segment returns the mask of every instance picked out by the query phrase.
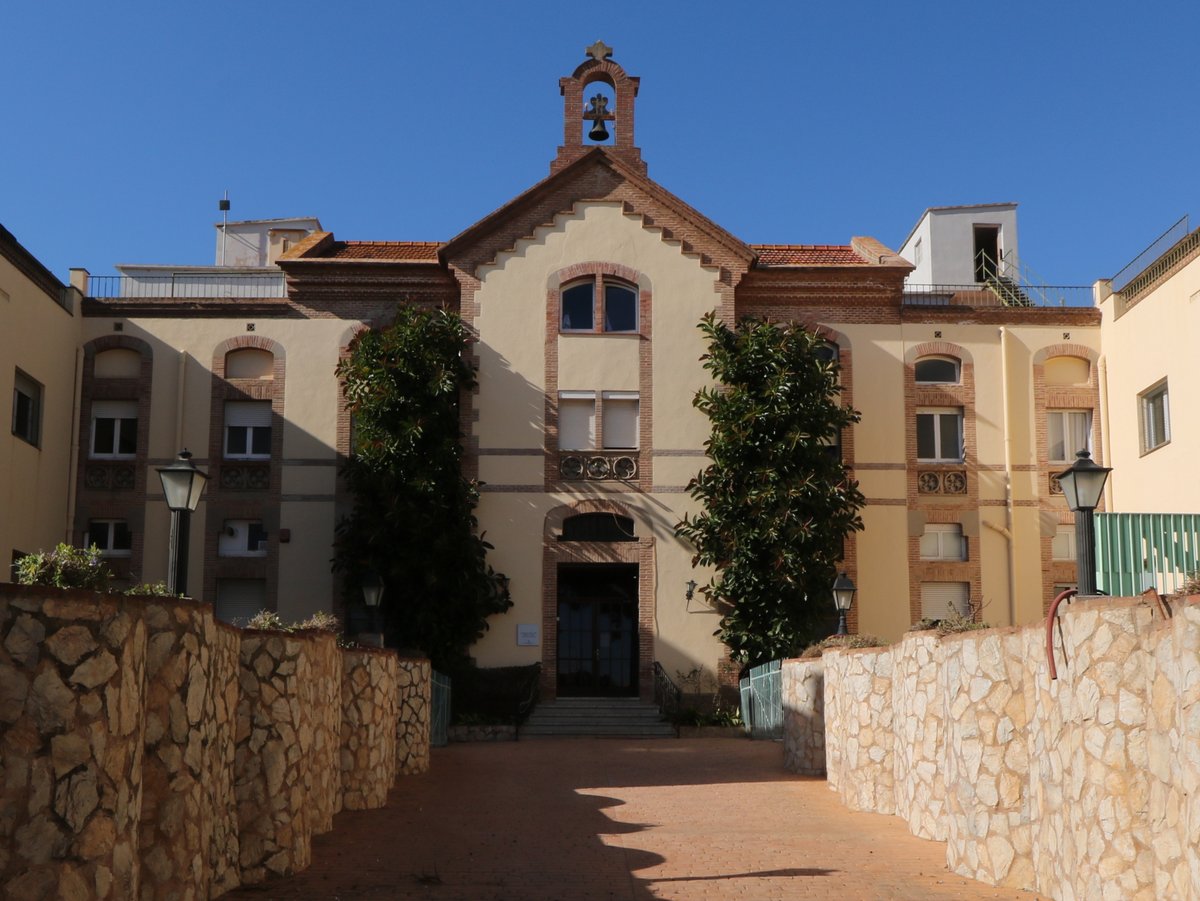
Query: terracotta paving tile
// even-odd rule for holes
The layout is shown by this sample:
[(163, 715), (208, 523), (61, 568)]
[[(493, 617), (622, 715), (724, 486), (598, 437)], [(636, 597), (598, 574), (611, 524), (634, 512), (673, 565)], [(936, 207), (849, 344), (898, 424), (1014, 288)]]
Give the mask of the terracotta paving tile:
[(340, 813), (333, 832), (314, 839), (312, 867), (300, 874), (227, 894), (228, 899), (431, 899), (437, 901), (639, 901), (644, 899), (781, 901), (799, 899), (1037, 899), (1033, 894), (993, 888), (947, 872), (944, 845), (914, 838), (898, 818), (846, 811), (823, 781), (784, 772), (780, 744), (726, 739), (636, 741), (566, 739), (452, 746), (434, 751), (432, 773), (400, 780), (384, 810)]

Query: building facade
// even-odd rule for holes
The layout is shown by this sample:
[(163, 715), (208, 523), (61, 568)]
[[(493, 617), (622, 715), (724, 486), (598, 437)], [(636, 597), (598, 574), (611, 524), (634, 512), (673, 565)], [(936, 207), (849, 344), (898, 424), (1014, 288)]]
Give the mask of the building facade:
[[(1075, 580), (1069, 515), (1052, 479), (1082, 444), (1099, 452), (1100, 312), (1093, 308), (1014, 303), (971, 272), (965, 284), (916, 285), (913, 261), (864, 236), (841, 245), (747, 244), (650, 179), (634, 135), (638, 85), (599, 43), (560, 85), (564, 101), (564, 137), (546, 178), (447, 242), (346, 241), (311, 220), (290, 220), (273, 256), (229, 260), (173, 296), (140, 286), (156, 267), (123, 267), (124, 282), (87, 292), (77, 333), (63, 339), (79, 359), (72, 499), (61, 501), (74, 541), (109, 536), (108, 551), (129, 578), (155, 581), (166, 574), (168, 514), (153, 470), (186, 446), (212, 477), (191, 531), (192, 590), (228, 618), (268, 606), (289, 620), (344, 604), (329, 566), (334, 525), (350, 505), (336, 474), (350, 447), (351, 426), (333, 370), (359, 330), (387, 325), (399, 303), (456, 309), (474, 332), (479, 386), (463, 403), (467, 474), (482, 481), (478, 521), (495, 548), (489, 562), (509, 576), (514, 608), (494, 621), (473, 652), (481, 665), (542, 664), (544, 692), (650, 695), (655, 662), (671, 674), (701, 665), (727, 679), (736, 674), (714, 632), (720, 616), (684, 586), (704, 579), (674, 527), (696, 508), (685, 487), (704, 464), (708, 423), (691, 402), (706, 380), (699, 320), (710, 311), (729, 322), (745, 314), (801, 324), (819, 334), (839, 356), (845, 400), (863, 416), (841, 439), (842, 457), (865, 493), (864, 530), (847, 540), (845, 566), (859, 588), (851, 628), (893, 639), (919, 619), (966, 611), (996, 624), (1028, 622), (1040, 616), (1056, 585)], [(249, 245), (271, 247), (270, 224), (240, 223)], [(947, 254), (926, 215), (917, 229), (930, 255)], [(999, 204), (1000, 226), (1015, 250), (1015, 211)]]

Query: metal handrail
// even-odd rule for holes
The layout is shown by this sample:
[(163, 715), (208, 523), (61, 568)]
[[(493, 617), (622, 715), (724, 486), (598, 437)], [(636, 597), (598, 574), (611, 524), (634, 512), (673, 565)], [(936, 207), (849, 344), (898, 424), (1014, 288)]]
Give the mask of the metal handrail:
[(906, 306), (939, 307), (998, 307), (1028, 309), (1057, 309), (1092, 306), (1092, 290), (1090, 286), (1037, 286), (1033, 296), (1029, 296), (1030, 289), (1021, 285), (1019, 289), (1029, 301), (1028, 305), (1006, 301), (1004, 290), (993, 283), (958, 284), (904, 284), (902, 292), (902, 303)]
[(1165, 252), (1163, 248), (1169, 248), (1188, 234), (1189, 217), (1185, 214), (1152, 242), (1129, 263), (1110, 279), (1111, 290), (1115, 293), (1123, 291), (1125, 287), (1133, 282)]
[(168, 273), (140, 276), (119, 275), (113, 276), (90, 276), (88, 280), (88, 295), (93, 298), (104, 299), (228, 298), (249, 299), (282, 298), (287, 296), (285, 274), (281, 271), (259, 274)]
[(1148, 289), (1174, 267), (1200, 247), (1200, 228), (1187, 235), (1125, 285), (1119, 293), (1126, 304)]
[(682, 705), (682, 691), (673, 681), (659, 662), (653, 662), (654, 683), (654, 701), (664, 716), (670, 716), (678, 712)]

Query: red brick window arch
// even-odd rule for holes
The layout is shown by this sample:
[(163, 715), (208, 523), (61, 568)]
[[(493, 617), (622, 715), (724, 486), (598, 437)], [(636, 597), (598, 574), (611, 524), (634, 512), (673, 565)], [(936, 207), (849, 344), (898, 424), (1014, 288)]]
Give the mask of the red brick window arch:
[(613, 275), (597, 273), (565, 283), (559, 290), (560, 330), (565, 333), (582, 333), (633, 334), (639, 332), (639, 290), (637, 284)]

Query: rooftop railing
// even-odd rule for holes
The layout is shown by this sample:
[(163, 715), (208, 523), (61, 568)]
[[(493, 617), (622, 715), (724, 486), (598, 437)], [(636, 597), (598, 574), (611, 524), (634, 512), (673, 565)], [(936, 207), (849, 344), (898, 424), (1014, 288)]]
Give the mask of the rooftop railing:
[(1029, 286), (1003, 282), (963, 285), (926, 285), (906, 284), (903, 289), (903, 303), (908, 306), (935, 307), (1052, 308), (1091, 307), (1093, 303), (1092, 287), (1088, 286)]
[(258, 274), (213, 274), (171, 273), (130, 276), (90, 276), (88, 280), (88, 297), (104, 299), (202, 299), (209, 298), (232, 299), (251, 299), (282, 298), (287, 297), (285, 275), (281, 272)]

